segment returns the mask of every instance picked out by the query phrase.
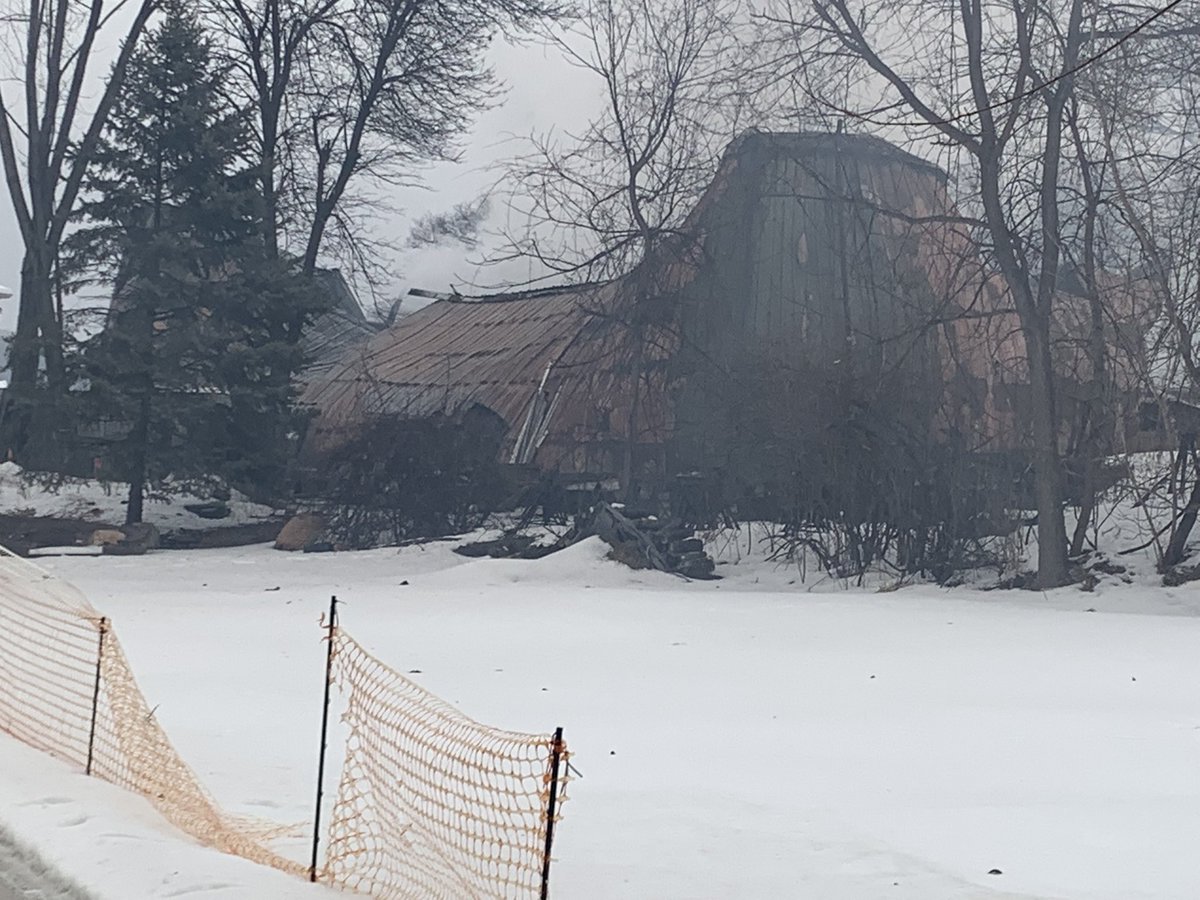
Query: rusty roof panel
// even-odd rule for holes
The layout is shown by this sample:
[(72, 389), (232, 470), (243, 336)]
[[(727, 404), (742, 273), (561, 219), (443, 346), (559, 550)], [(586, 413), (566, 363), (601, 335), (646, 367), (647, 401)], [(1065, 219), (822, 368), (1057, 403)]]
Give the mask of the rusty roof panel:
[[(612, 290), (612, 285), (565, 288), (482, 300), (455, 299), (439, 301), (406, 316), (347, 355), (327, 373), (313, 379), (304, 392), (304, 400), (319, 411), (312, 436), (318, 450), (332, 448), (343, 441), (338, 435), (352, 430), (370, 418), (386, 415), (412, 419), (440, 413), (450, 415), (477, 403), (495, 411), (513, 428), (517, 426), (546, 370), (574, 340)], [(594, 372), (556, 373), (557, 380), (588, 377)]]

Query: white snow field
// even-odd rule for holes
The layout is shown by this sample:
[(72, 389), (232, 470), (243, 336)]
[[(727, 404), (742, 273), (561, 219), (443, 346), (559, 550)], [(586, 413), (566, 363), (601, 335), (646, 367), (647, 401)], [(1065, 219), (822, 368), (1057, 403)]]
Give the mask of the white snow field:
[(305, 883), (285, 874), (199, 845), (167, 823), (146, 799), (94, 778), (90, 778), (8, 737), (0, 736), (0, 871), (0, 900), (138, 900), (142, 898), (202, 897), (206, 900), (238, 900), (242, 898), (288, 898), (318, 900), (337, 896), (332, 891)]
[[(583, 778), (573, 781), (556, 845), (551, 893), (560, 900), (779, 898), (823, 900), (1054, 898), (1196, 900), (1200, 884), (1200, 591), (1103, 581), (1096, 591), (990, 592), (917, 586), (884, 593), (808, 591), (792, 571), (758, 563), (721, 567), (722, 582), (690, 583), (658, 573), (633, 572), (605, 559), (605, 546), (593, 539), (539, 561), (466, 560), (450, 553), (451, 542), (394, 550), (319, 555), (283, 554), (264, 547), (50, 560), (45, 566), (76, 584), (113, 620), (144, 691), (177, 748), (228, 810), (290, 822), (311, 817), (323, 662), (318, 616), (336, 592), (346, 628), (380, 657), (479, 720), (498, 727), (543, 732), (561, 724)], [(333, 894), (196, 845), (159, 820), (149, 805), (7, 741), (0, 743), (0, 821), (100, 900), (150, 897), (285, 898)]]

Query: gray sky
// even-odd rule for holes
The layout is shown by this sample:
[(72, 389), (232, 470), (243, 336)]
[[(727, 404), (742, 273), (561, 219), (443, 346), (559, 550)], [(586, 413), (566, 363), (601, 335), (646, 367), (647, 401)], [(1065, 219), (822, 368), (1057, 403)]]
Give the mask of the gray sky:
[[(570, 65), (555, 48), (536, 45), (516, 46), (501, 44), (492, 51), (496, 72), (509, 89), (503, 104), (482, 116), (467, 143), (462, 164), (436, 166), (427, 173), (427, 189), (397, 192), (397, 201), (405, 213), (384, 230), (404, 238), (411, 220), (425, 213), (443, 211), (458, 203), (472, 200), (497, 180), (496, 162), (529, 148), (524, 140), (532, 132), (579, 131), (593, 115), (599, 112), (604, 99), (602, 82)], [(526, 262), (482, 268), (472, 264), (488, 250), (487, 241), (479, 250), (469, 251), (462, 247), (445, 247), (408, 251), (401, 256), (397, 284), (403, 291), (412, 286), (444, 291), (452, 284), (469, 293), (471, 283), (486, 284), (527, 281), (533, 273)], [(508, 211), (493, 202), (488, 228), (494, 229), (504, 222)]]
[[(567, 63), (555, 49), (536, 45), (516, 46), (500, 43), (491, 51), (497, 75), (509, 88), (502, 103), (482, 116), (465, 142), (462, 162), (433, 166), (423, 174), (424, 188), (388, 189), (384, 199), (401, 211), (369, 226), (377, 236), (403, 244), (412, 221), (424, 213), (445, 211), (457, 203), (472, 200), (497, 179), (494, 163), (521, 150), (520, 139), (535, 131), (579, 129), (602, 104), (600, 87)], [(520, 281), (529, 277), (528, 265), (518, 264), (481, 270), (470, 263), (487, 249), (472, 251), (456, 246), (402, 251), (395, 260), (393, 282), (382, 289), (383, 298), (390, 302), (414, 286), (445, 291), (451, 284), (463, 287), (470, 282), (496, 283), (503, 280)], [(7, 191), (0, 200), (0, 284), (16, 291), (19, 285), (22, 245)], [(11, 331), (16, 325), (16, 297), (0, 303), (0, 331)], [(493, 205), (492, 225), (502, 221), (505, 211)], [(416, 305), (410, 297), (403, 307), (410, 310)], [(370, 298), (362, 297), (365, 306), (370, 307)]]

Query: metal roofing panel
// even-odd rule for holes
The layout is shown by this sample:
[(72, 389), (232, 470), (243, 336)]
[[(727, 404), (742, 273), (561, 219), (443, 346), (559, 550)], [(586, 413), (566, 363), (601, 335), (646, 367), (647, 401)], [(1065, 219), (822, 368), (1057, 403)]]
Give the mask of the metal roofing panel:
[[(313, 377), (303, 397), (320, 412), (314, 426), (314, 438), (319, 447), (340, 444), (337, 434), (376, 416), (421, 417), (439, 413), (452, 414), (477, 403), (496, 412), (512, 427), (518, 424), (547, 368), (572, 341), (591, 317), (592, 302), (612, 293), (612, 286), (596, 286), (480, 300), (444, 299), (408, 315), (354, 349), (327, 372)], [(575, 377), (585, 377), (593, 373), (579, 372)]]

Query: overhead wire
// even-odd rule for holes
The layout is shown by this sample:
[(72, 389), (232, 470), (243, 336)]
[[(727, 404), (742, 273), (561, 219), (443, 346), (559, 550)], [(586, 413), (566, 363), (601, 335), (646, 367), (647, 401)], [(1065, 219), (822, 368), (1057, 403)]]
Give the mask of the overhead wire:
[(1167, 5), (1160, 8), (1109, 45), (1064, 71), (1014, 96), (997, 101), (986, 106), (963, 112), (941, 119), (927, 119), (888, 123), (897, 126), (923, 127), (949, 125), (1009, 106), (1036, 94), (1064, 79), (1077, 74), (1115, 51), (1128, 41), (1182, 4), (1185, 0), (1172, 0)]

